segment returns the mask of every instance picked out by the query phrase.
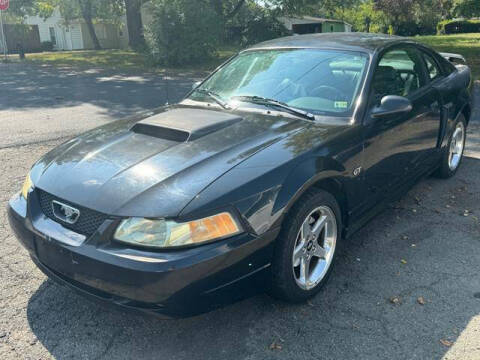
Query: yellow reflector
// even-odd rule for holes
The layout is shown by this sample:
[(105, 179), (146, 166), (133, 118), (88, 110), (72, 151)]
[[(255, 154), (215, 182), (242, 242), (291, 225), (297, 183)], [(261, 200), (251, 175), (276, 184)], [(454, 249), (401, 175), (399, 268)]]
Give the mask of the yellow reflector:
[(236, 224), (229, 213), (222, 213), (221, 214), (195, 221), (189, 223), (192, 241), (192, 243), (196, 243), (206, 241), (231, 235), (237, 233), (239, 230)]
[(28, 198), (28, 194), (30, 190), (33, 185), (32, 180), (31, 182), (30, 174), (27, 174), (27, 176), (25, 180), (21, 191), (21, 195), (26, 199)]
[(186, 223), (177, 225), (172, 228), (168, 242), (170, 246), (199, 243), (211, 240), (234, 235), (239, 233), (239, 229), (235, 221), (229, 213), (222, 213), (217, 215)]

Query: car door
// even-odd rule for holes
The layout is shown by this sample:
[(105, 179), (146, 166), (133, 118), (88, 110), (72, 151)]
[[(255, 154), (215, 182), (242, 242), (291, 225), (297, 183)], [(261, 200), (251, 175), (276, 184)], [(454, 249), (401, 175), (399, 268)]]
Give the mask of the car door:
[[(426, 157), (426, 164), (429, 165), (437, 163), (441, 155), (439, 147), (442, 136), (445, 129), (449, 114), (449, 112), (453, 105), (452, 99), (455, 99), (456, 93), (446, 90), (444, 86), (441, 85), (445, 83), (445, 72), (432, 54), (422, 49), (421, 52), (425, 67), (430, 88), (435, 97), (430, 105), (432, 111), (426, 119), (426, 123), (425, 128), (430, 130), (431, 132), (429, 139), (430, 147), (434, 138), (435, 140), (435, 151), (434, 151)], [(438, 89), (444, 89), (443, 92)]]
[[(399, 46), (387, 50), (381, 54), (374, 70), (373, 78), (370, 84), (369, 101), (367, 112), (364, 121), (364, 174), (368, 200), (373, 204), (397, 188), (409, 179), (419, 167), (423, 160), (436, 147), (436, 137), (432, 120), (436, 111), (437, 103), (436, 90), (430, 87), (421, 54), (412, 46)], [(396, 95), (408, 98), (412, 104), (411, 112), (376, 118), (372, 117), (372, 110), (379, 105), (382, 98), (388, 95)]]

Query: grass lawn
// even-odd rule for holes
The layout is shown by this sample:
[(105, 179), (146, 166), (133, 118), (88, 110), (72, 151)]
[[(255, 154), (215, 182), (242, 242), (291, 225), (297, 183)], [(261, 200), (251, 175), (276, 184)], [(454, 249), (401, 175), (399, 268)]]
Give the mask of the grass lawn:
[(94, 51), (87, 50), (85, 51), (67, 51), (49, 52), (26, 54), (26, 62), (35, 63), (39, 63), (62, 66), (69, 66), (90, 68), (95, 67), (120, 69), (129, 68), (147, 69), (148, 65), (143, 56), (140, 54), (127, 50), (106, 50)]
[(480, 33), (472, 33), (470, 34), (440, 35), (432, 36), (416, 36), (414, 39), (427, 45), (432, 47), (438, 51), (456, 53), (463, 55), (467, 60), (468, 65), (471, 67), (473, 74), (476, 80), (480, 80)]
[[(197, 65), (191, 65), (168, 69), (154, 65), (143, 55), (130, 50), (104, 50), (64, 51), (52, 52), (34, 53), (26, 54), (26, 63), (46, 64), (57, 66), (68, 66), (85, 69), (92, 68), (117, 69), (120, 70), (133, 70), (162, 72), (166, 70), (175, 72), (186, 71), (207, 71), (212, 70), (236, 53), (235, 49), (226, 48), (218, 51), (217, 57), (208, 62)], [(19, 62), (18, 55), (10, 55), (10, 61)]]

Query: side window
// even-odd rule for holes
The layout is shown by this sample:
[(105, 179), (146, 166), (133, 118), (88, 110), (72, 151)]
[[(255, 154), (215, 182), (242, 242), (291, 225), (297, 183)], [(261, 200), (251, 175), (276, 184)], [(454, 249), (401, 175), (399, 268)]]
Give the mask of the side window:
[(384, 96), (391, 95), (397, 95), (406, 97), (418, 89), (425, 85), (422, 69), (421, 61), (417, 52), (412, 49), (395, 49), (385, 53), (381, 59), (375, 71), (374, 78), (372, 83), (373, 95), (375, 98), (375, 102), (379, 102)]
[(423, 56), (426, 66), (428, 75), (430, 79), (430, 80), (434, 80), (442, 76), (441, 71), (438, 65), (434, 59), (429, 55), (425, 53), (424, 52)]

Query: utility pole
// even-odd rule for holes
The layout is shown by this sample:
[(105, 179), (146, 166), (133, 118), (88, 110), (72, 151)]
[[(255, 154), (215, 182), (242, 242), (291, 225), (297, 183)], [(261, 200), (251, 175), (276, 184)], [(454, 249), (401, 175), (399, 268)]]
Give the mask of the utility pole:
[(0, 0), (0, 32), (2, 36), (3, 48), (5, 61), (7, 61), (7, 55), (8, 51), (7, 46), (6, 36), (4, 28), (3, 13), (5, 11), (9, 8), (10, 2), (10, 0)]
[(2, 44), (4, 55), (4, 59), (6, 63), (7, 59), (7, 55), (8, 51), (7, 48), (7, 44), (5, 36), (4, 26), (3, 17), (3, 10), (0, 10), (0, 32), (2, 39)]

